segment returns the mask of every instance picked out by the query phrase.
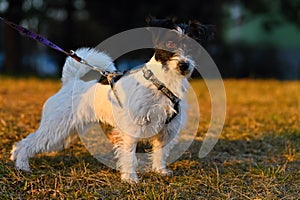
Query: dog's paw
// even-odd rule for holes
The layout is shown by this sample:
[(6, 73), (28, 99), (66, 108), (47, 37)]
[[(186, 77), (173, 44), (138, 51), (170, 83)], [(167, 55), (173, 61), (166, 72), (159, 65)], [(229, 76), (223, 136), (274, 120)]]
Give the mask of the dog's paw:
[(17, 159), (16, 162), (16, 166), (17, 170), (19, 170), (27, 172), (31, 172), (30, 165), (29, 167), (29, 162), (27, 161), (21, 161)]
[(137, 184), (139, 181), (138, 177), (136, 173), (122, 173), (121, 176), (121, 180), (127, 183), (132, 184)]
[(16, 169), (21, 171), (28, 172), (32, 172), (30, 167), (28, 166), (30, 165), (16, 165)]
[(155, 172), (163, 176), (168, 176), (169, 177), (173, 176), (173, 171), (169, 169), (163, 168), (161, 169), (159, 169), (155, 170)]

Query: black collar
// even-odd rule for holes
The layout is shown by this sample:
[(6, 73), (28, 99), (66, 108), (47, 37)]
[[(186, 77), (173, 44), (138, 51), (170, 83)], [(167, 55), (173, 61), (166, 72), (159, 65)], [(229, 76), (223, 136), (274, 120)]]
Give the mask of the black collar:
[(143, 70), (143, 75), (145, 79), (151, 81), (157, 88), (159, 90), (166, 96), (169, 98), (174, 105), (174, 108), (176, 112), (174, 112), (171, 116), (167, 118), (166, 123), (167, 124), (170, 122), (176, 117), (179, 112), (179, 106), (180, 98), (179, 98), (171, 91), (160, 81), (156, 78), (151, 70), (146, 68), (146, 66), (144, 66), (142, 70)]

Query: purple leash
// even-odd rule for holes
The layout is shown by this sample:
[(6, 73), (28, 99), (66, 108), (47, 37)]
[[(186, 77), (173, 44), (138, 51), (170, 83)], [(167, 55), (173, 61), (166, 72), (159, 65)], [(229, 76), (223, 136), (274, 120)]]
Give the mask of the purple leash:
[[(11, 27), (16, 30), (21, 34), (33, 39), (34, 40), (46, 46), (61, 52), (71, 57), (77, 61), (87, 66), (92, 70), (98, 71), (102, 76), (106, 77), (119, 104), (122, 108), (122, 105), (115, 90), (114, 85), (115, 81), (114, 80), (117, 76), (121, 76), (124, 74), (123, 73), (115, 71), (111, 72), (110, 71), (102, 70), (99, 68), (90, 64), (85, 60), (77, 55), (74, 50), (70, 50), (70, 52), (67, 52), (55, 44), (48, 40), (42, 36), (19, 25), (16, 24), (1, 17), (0, 16), (0, 20), (7, 24)], [(112, 63), (105, 68), (107, 68), (114, 63)]]
[(12, 22), (5, 19), (1, 17), (0, 18), (3, 22), (7, 24), (11, 27), (16, 30), (21, 34), (33, 39), (34, 40), (39, 42), (40, 43), (44, 44), (44, 45), (54, 49), (63, 53), (69, 56), (70, 56), (70, 54), (62, 49), (58, 46), (48, 40), (40, 35), (25, 28)]
[(58, 46), (42, 36), (19, 25), (16, 24), (1, 17), (0, 16), (0, 20), (7, 24), (11, 27), (16, 30), (21, 34), (34, 40), (46, 46), (61, 52), (71, 57), (77, 61), (87, 66), (91, 69), (97, 71), (102, 75), (106, 77), (111, 76), (118, 76), (123, 74), (116, 72), (110, 72), (103, 70), (102, 70), (97, 67), (90, 64), (85, 60), (77, 55), (74, 50), (70, 50), (70, 52), (68, 52), (64, 50)]

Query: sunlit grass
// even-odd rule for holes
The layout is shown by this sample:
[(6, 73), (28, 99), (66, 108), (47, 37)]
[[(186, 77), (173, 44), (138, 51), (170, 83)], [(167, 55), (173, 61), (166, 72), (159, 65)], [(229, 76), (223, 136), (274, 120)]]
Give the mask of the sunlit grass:
[(91, 156), (79, 140), (63, 152), (39, 155), (31, 160), (31, 166), (33, 170), (32, 174), (16, 171), (13, 164), (9, 159), (11, 147), (16, 142), (37, 129), (43, 104), (45, 100), (59, 89), (61, 84), (58, 80), (43, 80), (34, 78), (22, 79), (16, 79), (0, 76), (0, 199), (32, 199), (53, 198), (70, 199), (79, 198), (88, 199), (92, 198), (115, 199), (274, 199), (299, 199), (300, 176), (300, 82), (284, 82), (272, 80), (228, 80), (224, 82), (227, 95), (227, 112), (225, 126), (217, 144), (209, 155), (203, 159), (199, 159), (197, 155), (209, 124), (210, 116), (210, 96), (203, 81), (195, 80), (191, 82), (199, 102), (201, 114), (199, 128), (196, 139), (190, 148), (180, 159), (169, 166), (174, 172), (174, 177), (168, 178), (151, 173), (141, 173), (141, 184), (131, 186), (120, 182), (120, 177), (118, 172), (105, 166)]

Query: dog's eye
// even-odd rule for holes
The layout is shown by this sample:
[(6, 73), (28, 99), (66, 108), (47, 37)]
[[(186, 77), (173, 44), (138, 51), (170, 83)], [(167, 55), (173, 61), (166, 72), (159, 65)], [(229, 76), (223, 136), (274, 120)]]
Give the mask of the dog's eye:
[(167, 47), (165, 48), (171, 49), (175, 49), (177, 46), (177, 44), (173, 41), (167, 41), (165, 45)]

